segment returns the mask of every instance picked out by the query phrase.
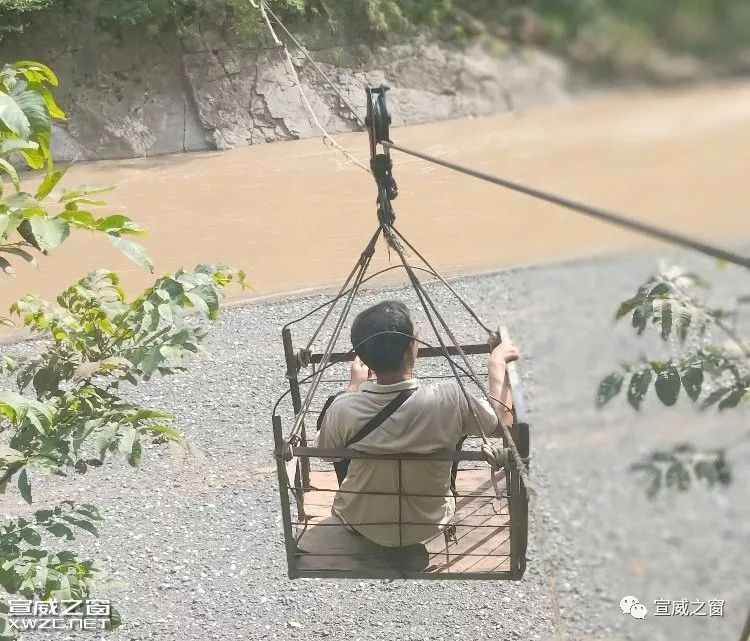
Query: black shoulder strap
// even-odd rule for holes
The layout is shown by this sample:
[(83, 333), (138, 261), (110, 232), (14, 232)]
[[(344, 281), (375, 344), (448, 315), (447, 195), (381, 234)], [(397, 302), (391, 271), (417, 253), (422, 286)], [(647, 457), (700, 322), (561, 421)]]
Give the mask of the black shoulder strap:
[(333, 395), (329, 396), (321, 410), (317, 420), (317, 431), (320, 431), (322, 427), (323, 421), (327, 412), (331, 405), (338, 397), (344, 393), (344, 390), (342, 390)]
[(397, 410), (416, 390), (416, 388), (410, 388), (402, 391), (371, 419), (352, 437), (346, 443), (347, 448), (353, 444), (359, 442), (375, 430)]

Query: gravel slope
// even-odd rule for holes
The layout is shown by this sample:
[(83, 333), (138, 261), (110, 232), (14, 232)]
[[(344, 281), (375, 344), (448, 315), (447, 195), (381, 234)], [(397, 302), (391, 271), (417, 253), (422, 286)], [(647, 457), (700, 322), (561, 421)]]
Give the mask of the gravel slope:
[[(747, 429), (747, 414), (697, 416), (686, 406), (668, 412), (654, 407), (638, 417), (620, 400), (602, 413), (592, 407), (598, 380), (636, 344), (626, 326), (611, 329), (612, 309), (654, 268), (654, 256), (636, 256), (512, 270), (489, 276), (460, 280), (456, 285), (486, 320), (507, 325), (524, 352), (523, 371), (532, 420), (533, 479), (541, 493), (534, 505), (529, 568), (522, 583), (286, 580), (276, 481), (272, 466), (270, 408), (284, 386), (280, 326), (324, 299), (320, 296), (225, 310), (209, 341), (210, 355), (196, 360), (189, 373), (147, 385), (135, 393), (144, 402), (174, 410), (191, 448), (148, 447), (139, 471), (118, 462), (53, 487), (39, 478), (34, 495), (42, 502), (65, 496), (106, 506), (109, 514), (98, 541), (80, 539), (107, 568), (111, 583), (102, 589), (123, 613), (126, 624), (107, 640), (202, 641), (208, 639), (473, 639), (682, 641), (737, 638), (750, 600), (750, 501), (746, 500), (750, 477), (750, 449), (747, 442), (731, 451), (736, 480), (728, 490), (696, 491), (648, 500), (627, 470), (629, 464), (656, 446), (682, 440), (718, 445), (736, 441)], [(636, 595), (651, 611), (654, 599), (726, 599), (725, 618), (648, 617), (643, 622), (622, 615), (617, 604), (626, 593)], [(462, 340), (483, 339), (461, 310), (433, 288)], [(402, 290), (368, 291), (357, 304), (359, 309), (386, 295), (402, 297)], [(20, 502), (12, 492), (3, 497), (3, 513), (18, 513)], [(33, 342), (6, 348), (10, 351), (33, 350)], [(711, 263), (690, 259), (706, 273), (712, 272)]]

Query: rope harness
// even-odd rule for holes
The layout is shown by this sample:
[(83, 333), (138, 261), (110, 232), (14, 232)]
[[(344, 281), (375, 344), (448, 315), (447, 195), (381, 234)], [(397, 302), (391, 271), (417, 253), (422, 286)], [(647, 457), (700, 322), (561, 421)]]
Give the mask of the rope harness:
[[(470, 306), (395, 227), (395, 213), (391, 204), (399, 193), (393, 174), (393, 165), (386, 147), (379, 154), (377, 148), (381, 141), (389, 138), (390, 116), (387, 109), (385, 86), (368, 90), (368, 115), (365, 121), (370, 131), (371, 168), (378, 190), (378, 227), (358, 259), (338, 293), (328, 304), (328, 309), (304, 348), (298, 352), (297, 367), (306, 366), (310, 361), (312, 345), (330, 319), (338, 302), (344, 300), (343, 308), (338, 315), (320, 361), (320, 366), (314, 373), (291, 430), (285, 441), (283, 456), (288, 461), (293, 458), (293, 447), (299, 444), (304, 427), (304, 421), (326, 371), (331, 364), (331, 357), (359, 290), (363, 283), (377, 243), (382, 233), (389, 249), (396, 253), (409, 279), (438, 342), (440, 351), (447, 361), (472, 414), (482, 441), (480, 451), (491, 468), (492, 482), (497, 494), (501, 494), (495, 474), (506, 469), (511, 461), (519, 473), (523, 487), (527, 494), (533, 493), (526, 471), (527, 460), (523, 460), (497, 406), (505, 404), (491, 396), (485, 384), (479, 377), (456, 337), (417, 275), (416, 270), (425, 271), (443, 283), (486, 333), (491, 343), (499, 342), (498, 334), (490, 329)], [(470, 378), (481, 391), (497, 416), (506, 447), (495, 445), (486, 434), (472, 404), (470, 395), (462, 379), (461, 373)], [(439, 327), (444, 331), (464, 365), (461, 365), (452, 358)], [(407, 260), (405, 246), (424, 263), (425, 267), (415, 267)]]

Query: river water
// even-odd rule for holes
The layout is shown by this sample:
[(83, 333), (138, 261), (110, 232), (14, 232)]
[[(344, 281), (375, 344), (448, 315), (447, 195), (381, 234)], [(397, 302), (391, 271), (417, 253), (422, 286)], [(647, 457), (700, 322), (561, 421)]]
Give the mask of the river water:
[[(687, 91), (615, 94), (508, 115), (446, 122), (392, 130), (393, 140), (434, 155), (632, 215), (714, 241), (739, 244), (750, 239), (750, 85), (740, 84)], [(110, 206), (102, 212), (124, 212), (150, 230), (143, 242), (155, 262), (157, 275), (199, 263), (222, 261), (246, 269), (254, 296), (336, 284), (347, 274), (376, 226), (373, 178), (314, 139), (224, 151), (80, 164), (71, 169), (65, 184), (116, 184), (117, 190), (105, 195)], [(393, 157), (400, 194), (395, 203), (398, 227), (429, 260), (449, 274), (489, 270), (497, 267), (658, 245), (649, 240), (394, 152)], [(103, 238), (79, 233), (40, 263), (40, 270), (19, 266), (17, 279), (3, 279), (0, 308), (30, 290), (49, 298), (94, 267), (106, 267), (122, 272), (124, 284), (133, 295), (154, 279), (119, 255)], [(362, 160), (367, 156), (367, 134), (346, 134), (337, 139)], [(388, 253), (381, 248), (373, 266), (388, 265)], [(236, 290), (231, 296), (249, 296)]]

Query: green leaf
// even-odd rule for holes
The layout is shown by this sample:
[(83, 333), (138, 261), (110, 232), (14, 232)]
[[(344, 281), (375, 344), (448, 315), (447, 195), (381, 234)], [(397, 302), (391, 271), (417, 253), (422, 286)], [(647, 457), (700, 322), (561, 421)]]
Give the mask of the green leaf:
[(134, 467), (139, 465), (141, 461), (142, 455), (142, 447), (139, 441), (135, 440), (132, 447), (130, 455), (128, 457), (128, 461), (130, 465)]
[(656, 450), (651, 455), (651, 460), (655, 462), (671, 462), (675, 460), (675, 456), (673, 452), (668, 452), (660, 450)]
[(42, 169), (45, 165), (45, 152), (41, 148), (34, 149), (26, 149), (20, 150), (20, 152), (26, 161), (29, 167), (33, 169)]
[(149, 380), (151, 376), (158, 366), (164, 359), (163, 355), (158, 347), (154, 347), (149, 349), (140, 364), (140, 367), (143, 372), (145, 379)]
[(719, 411), (736, 407), (746, 394), (747, 390), (743, 387), (736, 387), (725, 397), (721, 401), (718, 406)]
[(9, 162), (3, 158), (0, 158), (0, 170), (1, 170), (8, 174), (15, 189), (18, 191), (20, 190), (20, 179), (18, 174), (14, 166)]
[(66, 120), (66, 113), (58, 106), (52, 93), (49, 89), (39, 82), (34, 81), (30, 81), (27, 86), (27, 89), (35, 92), (40, 95), (46, 105), (49, 114), (52, 118), (60, 120)]
[(732, 480), (732, 473), (725, 456), (725, 451), (719, 450), (716, 454), (715, 466), (719, 483), (723, 485), (729, 485)]
[(700, 396), (704, 379), (704, 374), (702, 364), (692, 365), (683, 371), (681, 377), (682, 384), (685, 391), (691, 400), (694, 401)]
[(114, 189), (114, 186), (104, 185), (85, 185), (72, 189), (63, 191), (58, 197), (58, 201), (62, 203), (75, 201), (83, 197), (88, 195), (110, 191)]
[(158, 313), (162, 320), (166, 322), (172, 324), (174, 319), (171, 306), (167, 303), (163, 303), (159, 305), (158, 304), (157, 309)]
[(676, 323), (678, 335), (681, 342), (685, 341), (687, 337), (688, 331), (692, 321), (692, 315), (690, 311), (684, 307), (681, 307), (677, 315)]
[(704, 460), (699, 460), (694, 466), (694, 471), (696, 478), (705, 480), (709, 486), (715, 485), (718, 479), (717, 469), (714, 461)]
[(141, 245), (113, 234), (107, 234), (107, 236), (114, 246), (124, 253), (126, 256), (136, 264), (153, 272), (154, 268), (153, 263), (143, 247)]
[(203, 285), (193, 290), (194, 293), (203, 298), (208, 308), (208, 318), (211, 320), (217, 320), (219, 313), (219, 294), (215, 288), (207, 285)]
[(95, 441), (96, 445), (96, 449), (100, 458), (103, 459), (106, 452), (117, 435), (118, 431), (118, 427), (117, 424), (108, 424), (97, 433)]
[(18, 480), (18, 488), (22, 497), (27, 503), (32, 504), (32, 493), (30, 484), (28, 480), (26, 467), (24, 468), (19, 475)]
[(100, 219), (96, 221), (96, 227), (98, 230), (112, 233), (117, 232), (121, 234), (143, 235), (145, 231), (134, 223), (127, 216), (116, 214)]
[(39, 524), (50, 519), (54, 514), (53, 510), (42, 509), (35, 512), (34, 514), (37, 524)]
[(650, 475), (650, 479), (646, 489), (646, 493), (649, 498), (654, 498), (661, 488), (662, 482), (662, 476), (661, 471), (657, 470)]
[(0, 240), (7, 238), (10, 234), (13, 231), (17, 228), (22, 219), (21, 215), (17, 213), (11, 214), (6, 214), (0, 213)]
[(636, 308), (643, 300), (643, 296), (637, 296), (635, 297), (623, 302), (618, 309), (615, 316), (615, 319), (618, 320)]
[(646, 327), (649, 319), (653, 312), (653, 301), (646, 299), (636, 307), (633, 313), (631, 324), (636, 329), (638, 334), (642, 334)]
[(56, 216), (78, 227), (81, 227), (92, 230), (96, 229), (96, 219), (93, 214), (87, 211), (71, 210), (67, 210)]
[(701, 406), (702, 409), (705, 409), (715, 404), (725, 397), (731, 392), (731, 388), (722, 387), (717, 389), (712, 392), (702, 401)]
[(684, 491), (688, 489), (690, 485), (690, 475), (684, 464), (678, 461), (668, 467), (665, 475), (665, 479), (667, 487), (674, 488)]
[(8, 197), (4, 200), (4, 204), (10, 209), (16, 209), (24, 211), (29, 210), (38, 211), (42, 211), (40, 202), (33, 195), (23, 192), (19, 192)]
[(597, 391), (596, 403), (597, 407), (602, 407), (619, 393), (622, 387), (624, 377), (621, 372), (612, 372), (602, 380)]
[(64, 176), (68, 169), (68, 165), (60, 169), (56, 169), (48, 172), (39, 187), (37, 193), (37, 198), (41, 199), (46, 197), (54, 188)]
[(629, 402), (634, 409), (639, 410), (642, 402), (648, 390), (652, 377), (652, 371), (650, 367), (638, 371), (633, 374), (630, 381), (627, 394)]
[(10, 95), (21, 109), (29, 122), (32, 134), (37, 134), (50, 131), (52, 120), (47, 105), (43, 97), (33, 91), (28, 90), (26, 81), (22, 81), (17, 83), (11, 91)]
[(672, 307), (670, 301), (664, 300), (661, 305), (660, 319), (661, 323), (661, 335), (663, 340), (667, 340), (671, 334), (672, 328)]
[(73, 533), (70, 528), (65, 525), (61, 523), (54, 523), (46, 527), (46, 528), (50, 533), (59, 538), (63, 538), (63, 537), (67, 540), (72, 540), (75, 538)]
[(657, 396), (662, 403), (667, 406), (671, 406), (676, 403), (681, 387), (681, 380), (677, 368), (673, 366), (669, 366), (658, 373), (655, 383), (655, 391)]
[(36, 266), (37, 262), (34, 256), (24, 250), (17, 247), (4, 246), (0, 245), (0, 252), (8, 253), (14, 255), (21, 257), (22, 259), (31, 264)]
[(651, 298), (655, 298), (663, 296), (671, 292), (673, 287), (669, 284), (664, 282), (661, 282), (651, 289), (648, 295)]
[(205, 300), (200, 296), (192, 292), (186, 292), (186, 297), (195, 308), (204, 315), (209, 316), (210, 311), (208, 306)]
[(31, 150), (38, 149), (39, 145), (34, 141), (17, 138), (0, 138), (0, 155), (7, 155), (24, 149)]
[(72, 382), (77, 383), (90, 378), (97, 374), (101, 367), (101, 361), (94, 361), (92, 362), (83, 362), (77, 367), (72, 377)]
[(11, 95), (0, 92), (0, 121), (13, 133), (24, 139), (28, 138), (31, 133), (31, 125), (28, 118), (21, 107)]
[(4, 272), (9, 275), (15, 275), (15, 270), (9, 262), (8, 260), (0, 256), (0, 269)]
[(22, 60), (11, 64), (14, 68), (22, 71), (25, 70), (35, 71), (50, 84), (54, 86), (58, 86), (58, 79), (52, 70), (47, 66), (40, 62), (27, 60)]
[(44, 251), (58, 247), (68, 236), (70, 232), (70, 227), (67, 222), (58, 218), (50, 218), (34, 217), (29, 219), (31, 229), (40, 249)]
[(118, 447), (120, 453), (128, 457), (131, 455), (133, 447), (137, 434), (134, 428), (129, 427), (125, 428), (124, 432), (120, 439)]
[(115, 630), (122, 625), (122, 616), (113, 605), (110, 609), (109, 625), (108, 630)]
[(99, 533), (97, 529), (93, 524), (88, 521), (84, 519), (80, 519), (67, 515), (62, 517), (69, 523), (94, 535), (98, 537)]
[(22, 528), (19, 533), (23, 539), (25, 541), (31, 545), (36, 546), (41, 545), (41, 536), (37, 531), (30, 527)]

